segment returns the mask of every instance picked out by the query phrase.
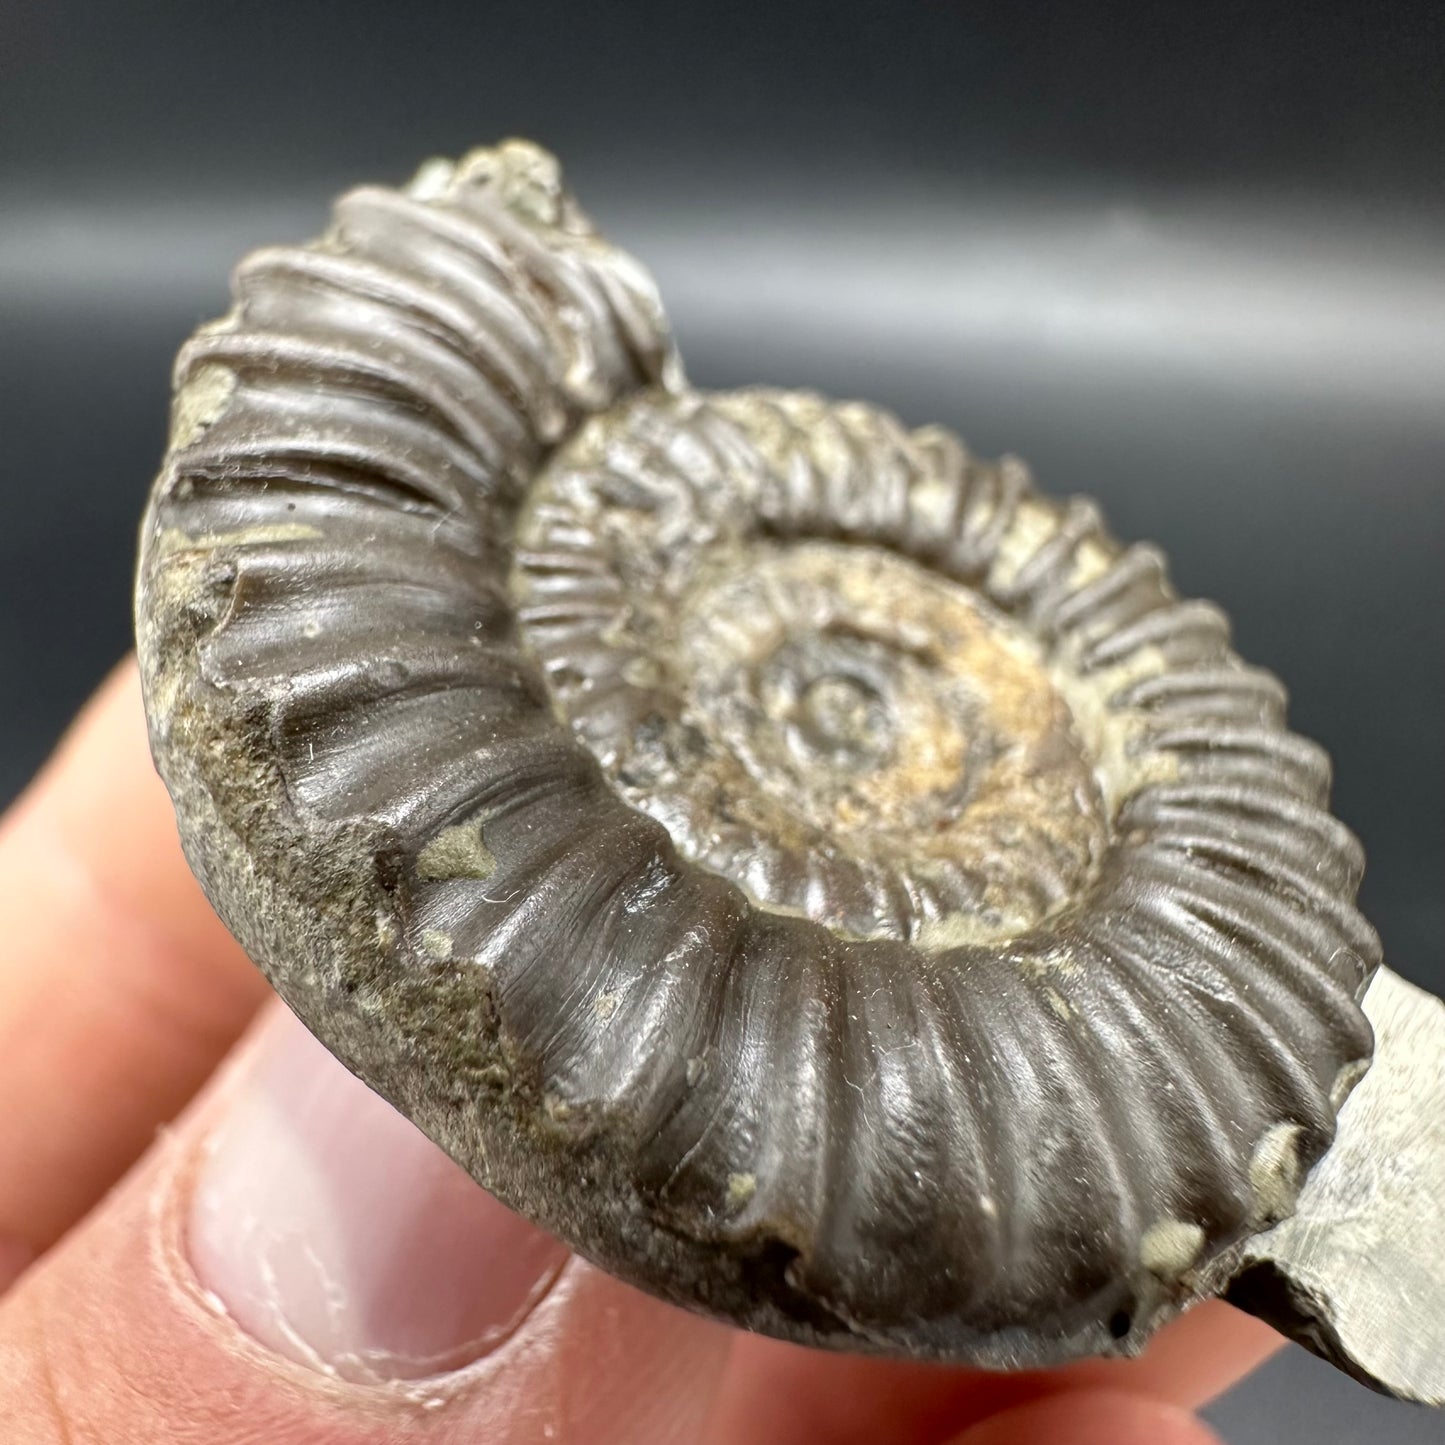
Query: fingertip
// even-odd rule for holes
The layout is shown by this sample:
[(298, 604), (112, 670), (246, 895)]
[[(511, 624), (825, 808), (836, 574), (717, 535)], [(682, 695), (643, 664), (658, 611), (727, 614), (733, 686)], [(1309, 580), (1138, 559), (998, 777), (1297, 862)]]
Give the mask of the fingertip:
[(1037, 1400), (996, 1415), (952, 1438), (948, 1445), (1220, 1445), (1218, 1437), (1190, 1413), (1174, 1405), (1123, 1392), (1087, 1391), (1063, 1393)]
[(32, 1246), (19, 1239), (0, 1232), (0, 1296), (24, 1273), (34, 1260), (35, 1252)]
[(1254, 1370), (1284, 1346), (1286, 1341), (1269, 1326), (1218, 1299), (1208, 1299), (1194, 1306), (1188, 1312), (1159, 1331), (1142, 1356), (1135, 1359), (1082, 1361), (1067, 1368), (1071, 1383), (1107, 1390), (1121, 1390), (1165, 1400), (1187, 1409), (1200, 1408)]
[[(37, 861), (35, 884), (50, 885), (23, 896), (10, 889), (16, 913), (54, 912), (57, 933), (79, 913), (99, 912), (144, 926), (168, 951), (206, 961), (207, 997), (225, 1018), (225, 1042), (234, 1040), (237, 1007), (248, 1013), (265, 994), (264, 982), (212, 910), (183, 855), (172, 802), (151, 758), (138, 667), (130, 655), (114, 667), (74, 719), (29, 787), (4, 817), (0, 846), (21, 861)], [(72, 897), (62, 897), (68, 879)]]
[(76, 795), (85, 791), (81, 784), (90, 777), (102, 777), (109, 783), (129, 777), (132, 764), (144, 760), (147, 765), (142, 771), (154, 774), (150, 763), (138, 666), (133, 655), (127, 655), (113, 666), (67, 724), (46, 759), (19, 800), (15, 813), (20, 813), (39, 795), (59, 794), (59, 801), (73, 803)]
[(1000, 1373), (824, 1353), (751, 1336), (738, 1339), (708, 1445), (781, 1445), (811, 1431), (832, 1441), (892, 1445), (924, 1438), (933, 1440), (1037, 1398), (1084, 1391), (1126, 1393), (1194, 1410), (1231, 1386), (1285, 1343), (1271, 1328), (1221, 1302), (1209, 1300), (1161, 1329), (1138, 1359), (1086, 1359), (1052, 1370)]
[(0, 1233), (31, 1249), (46, 1249), (108, 1189), (201, 1085), (268, 992), (264, 980), (216, 917), (184, 860), (170, 802), (149, 757), (137, 669), (129, 658), (117, 666), (87, 704), (34, 782), (0, 823), (0, 909), (7, 921), (6, 950), (0, 960), (0, 1092), (27, 1104), (0, 1117)]

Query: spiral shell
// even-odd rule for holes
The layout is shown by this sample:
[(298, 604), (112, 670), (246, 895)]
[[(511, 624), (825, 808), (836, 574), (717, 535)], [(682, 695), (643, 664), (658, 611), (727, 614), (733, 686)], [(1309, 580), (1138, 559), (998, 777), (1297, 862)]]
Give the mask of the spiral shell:
[(1136, 1349), (1155, 1324), (1219, 1281), (1246, 1239), (1287, 1213), (1372, 1047), (1357, 1001), (1378, 962), (1377, 939), (1353, 907), (1363, 857), (1327, 807), (1328, 759), (1285, 728), (1280, 685), (1236, 659), (1217, 608), (1175, 599), (1155, 549), (1115, 543), (1088, 502), (1045, 499), (1017, 461), (981, 462), (939, 429), (911, 432), (875, 408), (762, 390), (706, 397), (685, 385), (649, 278), (590, 228), (542, 151), (514, 142), (421, 173), (408, 189), (352, 192), (320, 242), (252, 255), (236, 274), (236, 308), (181, 352), (171, 446), (143, 527), (137, 622), (152, 738), (194, 868), (226, 921), (311, 1029), (496, 1194), (614, 1272), (669, 1298), (763, 1331), (816, 1344), (1013, 1366)]

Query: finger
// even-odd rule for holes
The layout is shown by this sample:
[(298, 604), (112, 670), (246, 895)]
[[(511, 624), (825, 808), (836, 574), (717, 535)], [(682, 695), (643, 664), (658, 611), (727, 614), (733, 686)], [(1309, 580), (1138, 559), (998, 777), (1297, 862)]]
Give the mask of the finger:
[(749, 1336), (737, 1341), (707, 1440), (708, 1445), (787, 1445), (800, 1440), (826, 1440), (831, 1445), (909, 1445), (920, 1439), (936, 1439), (1031, 1399), (1086, 1387), (1126, 1393), (1195, 1409), (1251, 1371), (1284, 1343), (1278, 1335), (1260, 1322), (1218, 1302), (1208, 1302), (1162, 1330), (1140, 1359), (1085, 1361), (1056, 1370), (1003, 1374), (824, 1354)]
[(1059, 1394), (1008, 1411), (957, 1435), (949, 1445), (1219, 1445), (1218, 1438), (1189, 1413), (1177, 1407), (1131, 1395), (1096, 1391)]
[(145, 1148), (159, 1123), (172, 1117), (208, 1076), (265, 994), (264, 984), (209, 908), (182, 858), (169, 801), (150, 763), (136, 672), (130, 661), (116, 670), (78, 719), (48, 765), (0, 824), (0, 915), (6, 919), (6, 946), (0, 958), (0, 1098), (24, 1100), (24, 1107), (0, 1110), (0, 1275), (48, 1245), (91, 1206)]
[(351, 1077), (286, 1014), (266, 1019), (260, 1034), (102, 1207), (25, 1276), (0, 1307), (0, 1434), (9, 1445), (61, 1445), (67, 1441), (200, 1441), (218, 1445), (669, 1445), (695, 1445), (729, 1348), (730, 1332), (657, 1303), (594, 1271), (492, 1200), (404, 1120)]
[(1070, 1383), (1106, 1389), (1123, 1389), (1149, 1395), (1195, 1410), (1218, 1396), (1286, 1345), (1284, 1339), (1261, 1321), (1217, 1300), (1199, 1304), (1181, 1319), (1163, 1329), (1142, 1357), (1132, 1360), (1093, 1360), (1071, 1365), (1065, 1373)]

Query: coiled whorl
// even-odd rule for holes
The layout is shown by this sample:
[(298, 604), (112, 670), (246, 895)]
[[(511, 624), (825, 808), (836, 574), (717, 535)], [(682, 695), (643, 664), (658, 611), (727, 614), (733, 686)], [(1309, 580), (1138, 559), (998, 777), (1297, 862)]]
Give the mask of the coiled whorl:
[(423, 172), (408, 190), (351, 193), (321, 242), (252, 256), (237, 273), (235, 310), (181, 353), (172, 444), (144, 528), (136, 615), (153, 742), (193, 864), (225, 920), (316, 1034), (500, 1197), (614, 1271), (658, 1293), (770, 1333), (830, 1345), (1014, 1366), (1135, 1348), (1154, 1325), (1211, 1284), (1244, 1240), (1287, 1212), (1372, 1044), (1357, 1001), (1379, 959), (1375, 938), (1352, 905), (1363, 858), (1327, 809), (1328, 760), (1285, 728), (1280, 686), (1235, 658), (1218, 609), (1174, 598), (1157, 551), (1115, 544), (1088, 503), (1040, 497), (1019, 462), (979, 462), (943, 431), (910, 432), (873, 408), (763, 391), (704, 397), (684, 385), (649, 279), (591, 230), (540, 150), (516, 142)]

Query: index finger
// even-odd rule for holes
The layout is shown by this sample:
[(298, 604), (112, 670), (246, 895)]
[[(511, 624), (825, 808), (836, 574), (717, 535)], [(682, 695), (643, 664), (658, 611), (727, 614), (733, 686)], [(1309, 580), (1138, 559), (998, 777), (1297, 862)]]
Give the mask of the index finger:
[(266, 994), (264, 982), (208, 906), (182, 855), (169, 800), (150, 762), (136, 667), (129, 659), (115, 670), (81, 714), (40, 774), (0, 823), (0, 909), (6, 945), (0, 957), (0, 1095), (12, 1104), (0, 1113), (0, 1289), (29, 1257), (47, 1248), (113, 1184), (203, 1083)]

